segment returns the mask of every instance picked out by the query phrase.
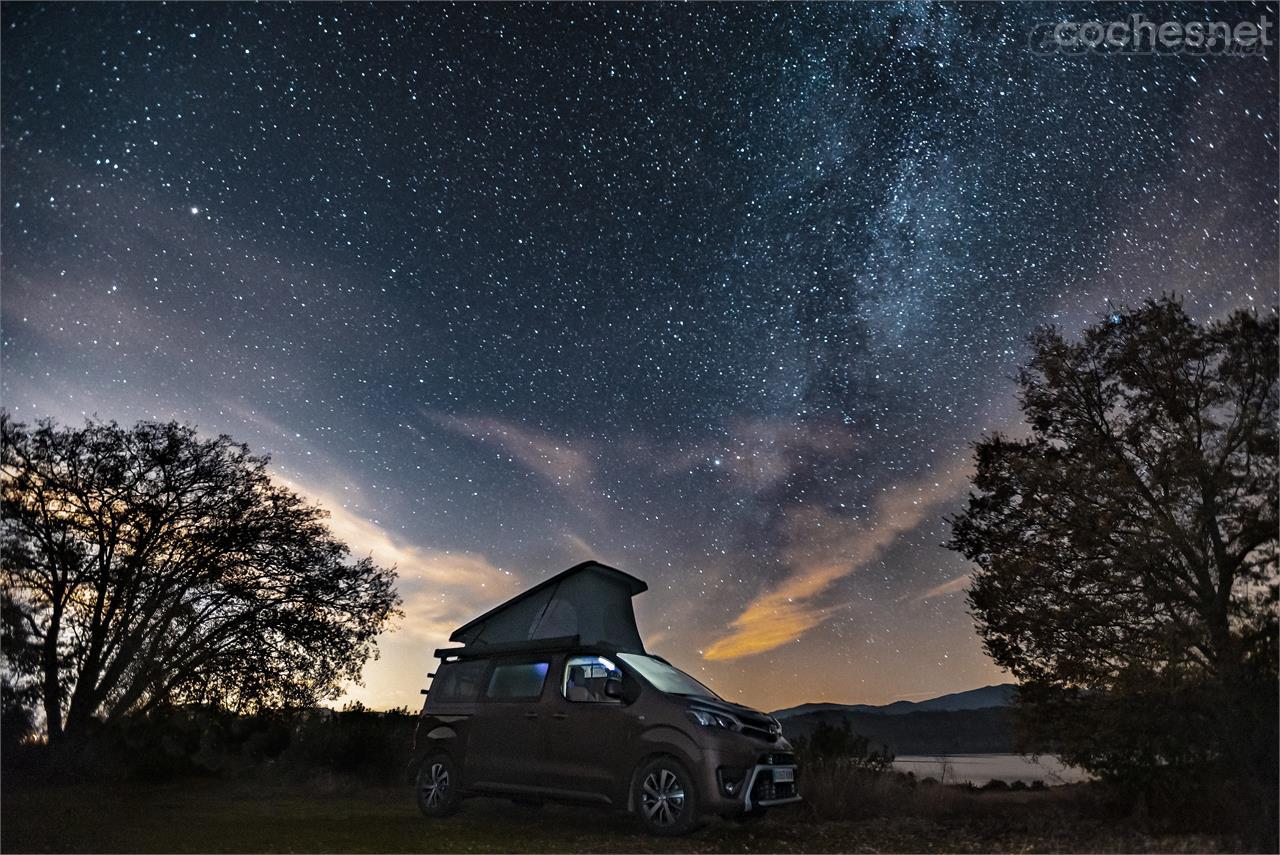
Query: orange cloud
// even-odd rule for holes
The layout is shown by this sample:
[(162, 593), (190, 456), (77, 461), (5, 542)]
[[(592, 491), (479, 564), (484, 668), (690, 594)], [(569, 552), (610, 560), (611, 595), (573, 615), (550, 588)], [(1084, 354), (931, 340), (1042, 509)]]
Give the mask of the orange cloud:
[(277, 476), (278, 481), (329, 512), (328, 526), (337, 538), (346, 544), (354, 556), (371, 556), (378, 565), (397, 568), (397, 588), (403, 599), (404, 622), (395, 632), (431, 642), (441, 642), (459, 624), (512, 595), (518, 587), (518, 579), (511, 573), (495, 566), (480, 554), (427, 548), (407, 543), (393, 536), (376, 522), (352, 512), (337, 497)]
[(375, 708), (412, 707), (421, 701), (418, 692), (432, 666), (431, 650), (444, 645), (452, 629), (513, 595), (521, 585), (518, 576), (493, 564), (483, 554), (436, 549), (412, 544), (392, 534), (379, 523), (352, 510), (344, 498), (327, 491), (292, 481), (275, 471), (276, 480), (329, 513), (328, 528), (358, 557), (369, 556), (380, 565), (395, 568), (404, 618), (378, 638), (378, 656), (366, 663), (359, 681), (348, 682), (337, 702), (359, 700)]
[(783, 556), (793, 572), (776, 588), (758, 595), (731, 624), (731, 631), (710, 644), (703, 657), (710, 660), (730, 660), (765, 652), (789, 643), (832, 616), (839, 607), (823, 607), (818, 600), (836, 582), (872, 562), (902, 534), (915, 528), (941, 503), (949, 500), (968, 483), (971, 465), (967, 459), (935, 477), (905, 487), (887, 490), (881, 497), (870, 520), (860, 525), (823, 509), (805, 508), (793, 514), (788, 524), (790, 546)]
[(810, 600), (847, 572), (843, 566), (833, 565), (822, 568), (814, 568), (788, 578), (780, 588), (761, 595), (751, 602), (743, 613), (731, 623), (732, 632), (714, 642), (703, 655), (707, 660), (731, 660), (771, 650), (796, 639), (806, 631), (823, 622), (829, 615), (828, 611), (808, 604)]

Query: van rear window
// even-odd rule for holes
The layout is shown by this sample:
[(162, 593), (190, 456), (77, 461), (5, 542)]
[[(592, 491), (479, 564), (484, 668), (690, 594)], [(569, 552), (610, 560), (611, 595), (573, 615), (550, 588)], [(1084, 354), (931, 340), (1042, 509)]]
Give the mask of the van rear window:
[(428, 703), (432, 705), (446, 703), (474, 703), (478, 697), (482, 679), (488, 663), (483, 660), (471, 660), (467, 661), (441, 663), (428, 693)]

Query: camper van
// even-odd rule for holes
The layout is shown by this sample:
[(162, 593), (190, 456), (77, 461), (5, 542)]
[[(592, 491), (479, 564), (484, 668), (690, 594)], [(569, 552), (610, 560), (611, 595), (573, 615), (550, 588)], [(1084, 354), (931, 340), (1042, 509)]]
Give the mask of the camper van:
[(663, 658), (644, 651), (630, 599), (648, 588), (644, 581), (602, 564), (588, 561), (562, 572), (459, 628), (449, 638), (464, 645), (435, 651), (440, 660), (419, 718), (411, 767), (419, 808), (429, 819), (449, 815), (467, 795), (491, 795), (534, 804), (549, 800), (597, 804), (633, 813), (651, 833), (666, 835), (686, 834), (712, 815), (740, 818), (758, 817), (771, 807), (797, 802), (795, 757), (776, 718), (728, 701)]

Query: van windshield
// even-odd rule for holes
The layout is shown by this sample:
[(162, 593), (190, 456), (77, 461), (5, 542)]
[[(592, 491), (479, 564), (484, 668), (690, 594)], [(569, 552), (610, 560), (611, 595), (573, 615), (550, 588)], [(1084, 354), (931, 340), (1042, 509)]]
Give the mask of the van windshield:
[(618, 657), (637, 671), (647, 681), (660, 691), (669, 694), (719, 699), (718, 695), (692, 677), (664, 662), (649, 656), (629, 653), (619, 653)]

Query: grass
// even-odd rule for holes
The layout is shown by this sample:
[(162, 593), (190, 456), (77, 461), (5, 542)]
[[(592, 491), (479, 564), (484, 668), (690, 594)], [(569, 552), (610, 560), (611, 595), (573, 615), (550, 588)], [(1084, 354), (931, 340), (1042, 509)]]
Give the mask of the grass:
[[(478, 799), (466, 802), (457, 816), (432, 822), (419, 816), (407, 788), (360, 787), (321, 777), (299, 785), (202, 779), (157, 785), (125, 784), (44, 784), (24, 786), (7, 781), (3, 793), (0, 847), (5, 853), (58, 851), (75, 852), (708, 852), (1196, 852), (1233, 850), (1239, 843), (1225, 837), (1151, 834), (1129, 824), (1087, 819), (1062, 808), (1069, 800), (1060, 792), (963, 794), (938, 786), (912, 811), (857, 820), (821, 820), (810, 805), (780, 810), (762, 822), (745, 825), (717, 820), (690, 837), (671, 840), (647, 836), (627, 817), (595, 809), (547, 805), (542, 808), (518, 807), (502, 800)], [(960, 800), (974, 799), (968, 811)], [(928, 807), (935, 798), (943, 808)]]

